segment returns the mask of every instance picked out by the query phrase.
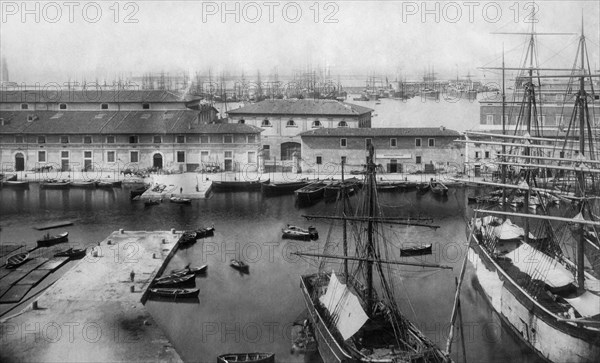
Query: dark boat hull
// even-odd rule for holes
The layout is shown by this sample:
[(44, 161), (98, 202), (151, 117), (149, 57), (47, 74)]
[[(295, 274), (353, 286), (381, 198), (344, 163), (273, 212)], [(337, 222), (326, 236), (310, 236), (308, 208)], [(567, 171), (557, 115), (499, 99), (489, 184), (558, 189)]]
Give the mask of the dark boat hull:
[(51, 246), (55, 244), (67, 242), (68, 240), (68, 234), (62, 234), (64, 235), (54, 236), (47, 239), (42, 239), (37, 241), (37, 246), (42, 247)]
[(264, 181), (212, 181), (212, 190), (216, 192), (223, 192), (246, 191), (256, 191), (261, 190), (261, 184), (268, 184), (270, 180)]
[(313, 203), (323, 199), (326, 186), (325, 184), (319, 184), (317, 185), (309, 185), (303, 188), (301, 188), (295, 191), (296, 199), (298, 203)]
[(230, 363), (234, 362), (243, 363), (275, 363), (275, 355), (272, 353), (229, 353), (217, 357), (217, 363)]
[(166, 298), (174, 298), (172, 299), (181, 298), (197, 298), (199, 294), (199, 288), (187, 289), (165, 288), (151, 288), (150, 291), (152, 295)]
[(310, 183), (303, 181), (301, 182), (277, 183), (261, 184), (261, 190), (264, 195), (269, 196), (289, 194), (293, 194), (295, 190), (302, 188)]
[(14, 181), (10, 180), (12, 181), (6, 181), (2, 182), (2, 186), (4, 187), (19, 188), (29, 188), (29, 181)]
[(53, 183), (54, 182), (49, 182), (47, 183), (42, 183), (40, 184), (40, 188), (45, 189), (67, 189), (70, 187), (70, 183), (68, 182), (63, 183), (59, 182)]
[(432, 254), (432, 247), (431, 243), (426, 245), (422, 246), (403, 248), (400, 249), (400, 256), (404, 257), (413, 256), (417, 256), (428, 255)]

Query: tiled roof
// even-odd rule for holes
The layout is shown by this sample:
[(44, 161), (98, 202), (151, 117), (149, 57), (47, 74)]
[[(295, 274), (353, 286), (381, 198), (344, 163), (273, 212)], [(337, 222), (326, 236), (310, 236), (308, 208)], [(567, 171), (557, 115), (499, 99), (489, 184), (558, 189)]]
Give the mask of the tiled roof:
[(43, 90), (10, 90), (0, 91), (0, 103), (92, 103), (131, 102), (146, 102), (151, 103), (155, 102), (171, 103), (191, 101), (183, 95), (169, 91), (161, 90), (106, 90), (93, 88), (85, 91), (64, 89), (60, 90), (50, 88)]
[(256, 103), (247, 105), (240, 108), (228, 111), (228, 115), (249, 115), (253, 114), (258, 115), (307, 115), (330, 116), (356, 116), (371, 113), (373, 109), (357, 105), (342, 102), (334, 100), (321, 100), (299, 99), (281, 100), (277, 99), (275, 100), (266, 100)]
[(190, 110), (164, 111), (71, 111), (67, 112), (45, 111), (32, 111), (0, 112), (0, 116), (3, 120), (4, 125), (0, 125), (0, 134), (137, 134), (203, 133), (259, 133), (263, 130), (254, 126), (242, 124), (195, 124), (198, 112)]
[(341, 128), (320, 128), (300, 133), (300, 137), (395, 137), (417, 137), (421, 136), (426, 137), (456, 137), (461, 136), (459, 132), (441, 127), (435, 128), (352, 128), (345, 127)]

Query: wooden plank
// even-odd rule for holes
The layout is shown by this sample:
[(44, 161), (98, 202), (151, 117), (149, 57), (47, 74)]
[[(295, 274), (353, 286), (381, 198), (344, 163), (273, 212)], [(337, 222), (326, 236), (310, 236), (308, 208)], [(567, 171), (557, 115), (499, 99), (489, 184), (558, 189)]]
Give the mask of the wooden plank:
[(44, 264), (38, 267), (38, 270), (48, 270), (53, 271), (60, 267), (68, 261), (70, 259), (67, 257), (56, 257), (46, 261)]
[(36, 258), (30, 259), (29, 261), (22, 265), (17, 267), (16, 269), (17, 271), (30, 272), (34, 270), (38, 267), (45, 263), (48, 259), (46, 258), (38, 257)]
[(34, 285), (14, 285), (0, 297), (0, 303), (15, 303), (20, 301), (31, 289)]
[(8, 269), (3, 266), (1, 267), (0, 268), (0, 280), (9, 274), (13, 271), (12, 269)]
[(31, 272), (18, 282), (17, 285), (30, 285), (34, 286), (36, 285), (48, 275), (52, 272), (49, 270), (41, 270), (36, 270)]
[(28, 274), (28, 272), (23, 271), (13, 270), (13, 272), (9, 274), (1, 280), (0, 279), (0, 284), (3, 286), (8, 286), (16, 284), (16, 283)]
[(56, 228), (65, 226), (69, 226), (74, 224), (74, 222), (70, 221), (56, 221), (52, 222), (49, 222), (35, 226), (33, 227), (38, 230), (43, 230)]
[(25, 246), (24, 245), (8, 244), (6, 245), (0, 245), (0, 258), (7, 256), (15, 251), (16, 251), (21, 248)]

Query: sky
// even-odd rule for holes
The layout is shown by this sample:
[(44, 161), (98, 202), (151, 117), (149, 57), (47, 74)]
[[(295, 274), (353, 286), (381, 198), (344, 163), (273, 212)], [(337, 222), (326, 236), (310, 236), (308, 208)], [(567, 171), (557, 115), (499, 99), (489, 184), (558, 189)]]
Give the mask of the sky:
[(499, 32), (526, 32), (531, 30), (530, 11), (535, 10), (535, 31), (540, 32), (576, 33), (571, 35), (538, 36), (540, 66), (572, 67), (583, 19), (591, 67), (600, 70), (600, 1), (422, 1), (161, 1), (157, 0), (139, 1), (0, 1), (0, 55), (6, 64), (11, 81), (28, 83), (63, 82), (69, 79), (103, 80), (140, 75), (146, 72), (192, 73), (196, 71), (252, 76), (259, 70), (266, 77), (276, 71), (281, 75), (312, 68), (328, 68), (332, 75), (364, 77), (371, 75), (419, 79), (426, 70), (434, 70), (439, 78), (453, 78), (470, 74), (478, 78), (493, 76), (477, 67), (499, 66), (504, 46), (507, 66), (519, 66), (526, 42), (525, 35), (492, 34)]

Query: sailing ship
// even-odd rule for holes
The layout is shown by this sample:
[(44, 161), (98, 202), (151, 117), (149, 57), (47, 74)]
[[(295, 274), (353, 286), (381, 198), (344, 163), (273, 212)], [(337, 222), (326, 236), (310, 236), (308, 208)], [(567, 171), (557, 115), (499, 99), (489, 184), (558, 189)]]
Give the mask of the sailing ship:
[[(437, 228), (431, 225), (405, 222), (405, 218), (383, 217), (377, 197), (376, 166), (374, 162), (374, 147), (370, 146), (364, 186), (359, 196), (359, 206), (353, 214), (347, 189), (343, 187), (337, 204), (338, 216), (303, 216), (309, 219), (325, 219), (343, 221), (343, 255), (332, 255), (331, 250), (339, 243), (328, 238), (323, 254), (296, 252), (299, 256), (321, 257), (319, 272), (301, 276), (301, 290), (308, 312), (308, 319), (312, 327), (320, 355), (325, 362), (441, 362), (449, 360), (448, 356), (438, 348), (399, 310), (396, 301), (390, 265), (395, 264), (448, 268), (444, 266), (383, 259), (392, 255), (381, 224), (399, 224)], [(349, 255), (347, 223), (349, 223), (356, 256)], [(341, 271), (327, 270), (327, 261), (342, 261)], [(381, 292), (376, 292), (376, 278), (380, 279)], [(346, 185), (343, 181), (343, 166), (342, 162), (342, 186)], [(332, 228), (327, 237), (332, 235)]]
[[(540, 68), (533, 65), (534, 43), (536, 33), (532, 31), (525, 61), (529, 60), (529, 67), (518, 68), (528, 72), (519, 78), (524, 88), (521, 113), (525, 128), (519, 135), (518, 124), (513, 135), (507, 135), (504, 123), (502, 134), (485, 135), (499, 141), (474, 140), (502, 147), (498, 163), (502, 168), (502, 183), (494, 184), (503, 188), (501, 202), (504, 209), (475, 209), (475, 217), (470, 221), (468, 231), (469, 251), (468, 256), (484, 294), (491, 306), (515, 335), (543, 360), (554, 362), (597, 362), (600, 357), (600, 282), (597, 274), (585, 268), (584, 253), (594, 242), (586, 244), (585, 231), (600, 227), (600, 223), (590, 211), (590, 202), (598, 197), (591, 195), (597, 188), (599, 170), (592, 141), (586, 149), (586, 137), (592, 137), (587, 100), (594, 99), (586, 92), (584, 80), (594, 77), (584, 63), (585, 38), (582, 30), (576, 63), (580, 55), (581, 68), (568, 75), (554, 75), (550, 77), (576, 79), (579, 84), (569, 130), (575, 130), (578, 123), (579, 135), (572, 139), (569, 131), (561, 138), (545, 138), (539, 133), (540, 125), (535, 124), (538, 107), (536, 93), (544, 76), (539, 74)], [(575, 197), (557, 184), (547, 189), (548, 183), (538, 183), (538, 178), (549, 174), (560, 176), (556, 181), (575, 180)], [(508, 191), (524, 190), (522, 213), (506, 211)], [(548, 206), (555, 203), (553, 197), (575, 203), (569, 208), (561, 208), (562, 216), (555, 210), (550, 210)], [(506, 177), (507, 165), (519, 168), (519, 184), (510, 184)], [(531, 196), (540, 201), (535, 215), (530, 212)], [(576, 253), (573, 259), (567, 252), (568, 245), (575, 246)], [(467, 143), (482, 134), (467, 132)], [(553, 151), (560, 152), (560, 157), (547, 156)], [(512, 148), (512, 153), (507, 153), (506, 147)], [(573, 178), (563, 178), (569, 174), (574, 174)], [(573, 230), (574, 237), (565, 230)]]

